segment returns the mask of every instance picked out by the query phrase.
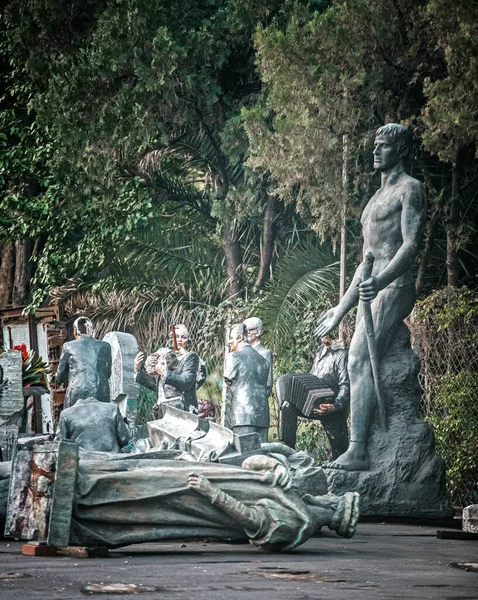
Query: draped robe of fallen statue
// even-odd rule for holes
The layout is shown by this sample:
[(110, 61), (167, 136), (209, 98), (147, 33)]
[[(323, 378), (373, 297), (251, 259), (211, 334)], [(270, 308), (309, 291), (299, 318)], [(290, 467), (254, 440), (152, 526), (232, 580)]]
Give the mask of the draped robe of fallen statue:
[(136, 543), (201, 537), (219, 539), (229, 538), (248, 539), (253, 544), (269, 550), (289, 550), (305, 542), (322, 527), (326, 526), (345, 537), (350, 537), (354, 534), (358, 516), (358, 495), (350, 492), (342, 496), (313, 496), (307, 493), (301, 497), (291, 489), (290, 474), (280, 462), (270, 457), (258, 456), (249, 457), (242, 468), (229, 465), (171, 460), (128, 459), (92, 460), (84, 453), (79, 463), (69, 543), (76, 545), (96, 545), (115, 547)]

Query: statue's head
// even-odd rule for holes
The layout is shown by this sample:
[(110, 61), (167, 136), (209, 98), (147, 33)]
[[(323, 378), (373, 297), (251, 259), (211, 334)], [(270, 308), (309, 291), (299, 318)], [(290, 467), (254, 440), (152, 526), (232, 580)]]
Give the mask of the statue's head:
[(81, 335), (89, 337), (92, 337), (94, 333), (93, 325), (90, 319), (84, 316), (78, 318), (74, 321), (73, 328), (73, 333), (75, 338), (77, 338)]
[[(181, 349), (187, 350), (188, 346), (191, 341), (188, 330), (186, 326), (182, 324), (176, 324), (175, 327), (175, 331), (178, 348)], [(172, 348), (172, 334), (170, 334), (169, 343)]]
[(214, 418), (216, 415), (216, 408), (214, 403), (210, 400), (198, 399), (198, 418)]
[(390, 123), (381, 127), (376, 131), (374, 151), (374, 168), (378, 170), (384, 170), (392, 167), (410, 154), (413, 141), (413, 135), (410, 129), (404, 126), (394, 123)]
[(170, 370), (174, 370), (178, 364), (178, 360), (176, 354), (172, 349), (168, 348), (159, 348), (157, 351), (147, 357), (145, 361), (145, 368), (146, 372), (150, 375), (157, 375), (156, 369), (156, 365), (161, 362)]
[(247, 329), (247, 339), (248, 343), (253, 344), (257, 340), (258, 340), (262, 332), (263, 328), (263, 323), (261, 319), (256, 317), (251, 317), (244, 320), (243, 323)]
[(247, 342), (247, 329), (245, 325), (241, 323), (232, 325), (229, 335), (228, 342), (230, 352), (234, 352), (240, 349), (245, 342)]

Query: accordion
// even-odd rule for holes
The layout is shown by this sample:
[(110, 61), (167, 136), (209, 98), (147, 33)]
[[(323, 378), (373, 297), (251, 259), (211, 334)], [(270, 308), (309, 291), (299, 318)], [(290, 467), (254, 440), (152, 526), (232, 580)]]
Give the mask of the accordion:
[(288, 374), (283, 376), (283, 381), (284, 389), (286, 393), (285, 398), (293, 405), (304, 415), (308, 417), (312, 416), (313, 408), (318, 408), (320, 403), (333, 403), (335, 394), (331, 388), (327, 386), (325, 382), (317, 376), (310, 374)]

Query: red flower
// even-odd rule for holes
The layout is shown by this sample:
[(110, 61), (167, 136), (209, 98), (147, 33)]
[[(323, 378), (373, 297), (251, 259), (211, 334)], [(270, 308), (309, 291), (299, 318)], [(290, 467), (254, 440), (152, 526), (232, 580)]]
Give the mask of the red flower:
[(22, 344), (14, 346), (13, 349), (14, 350), (21, 351), (23, 361), (24, 359), (25, 361), (28, 357), (28, 352), (25, 344), (23, 342)]

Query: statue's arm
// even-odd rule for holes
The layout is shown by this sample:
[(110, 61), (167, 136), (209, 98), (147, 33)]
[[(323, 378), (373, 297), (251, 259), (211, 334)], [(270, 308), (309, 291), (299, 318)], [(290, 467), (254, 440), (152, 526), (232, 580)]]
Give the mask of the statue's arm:
[(57, 383), (61, 383), (66, 382), (68, 378), (69, 368), (69, 358), (71, 354), (66, 344), (63, 347), (58, 366), (55, 379)]
[(271, 393), (273, 386), (273, 356), (271, 351), (269, 349), (268, 353), (268, 357), (267, 359), (269, 363), (269, 369), (267, 385), (267, 392), (269, 397)]
[(149, 375), (145, 370), (140, 370), (135, 376), (136, 383), (154, 391), (157, 391), (158, 387), (158, 378), (154, 376)]
[(359, 266), (356, 271), (352, 280), (351, 284), (338, 305), (332, 308), (320, 318), (314, 333), (317, 337), (322, 338), (336, 328), (350, 309), (358, 304), (359, 296), (359, 290), (358, 286), (361, 280), (361, 266)]
[(180, 391), (187, 391), (194, 388), (196, 384), (196, 379), (199, 362), (199, 356), (195, 353), (189, 353), (184, 359), (183, 367), (180, 373), (168, 370), (165, 373), (165, 383), (173, 386)]
[(237, 377), (238, 367), (237, 356), (236, 358), (235, 353), (229, 353), (226, 357), (224, 372), (224, 379), (226, 384), (230, 386), (235, 378)]
[(199, 357), (198, 367), (198, 371), (196, 375), (196, 389), (199, 389), (205, 382), (207, 378), (207, 367), (204, 361)]
[(253, 455), (244, 460), (242, 464), (242, 468), (250, 469), (256, 471), (260, 471), (269, 474), (267, 478), (273, 486), (279, 485), (281, 487), (286, 491), (291, 487), (292, 483), (291, 476), (287, 467), (285, 464), (276, 458), (264, 455)]
[(248, 506), (214, 487), (207, 478), (202, 475), (195, 473), (191, 473), (188, 477), (188, 487), (207, 498), (211, 501), (211, 504), (216, 506), (233, 518), (245, 529), (255, 532), (259, 531), (263, 523), (263, 518), (260, 511), (255, 506)]

